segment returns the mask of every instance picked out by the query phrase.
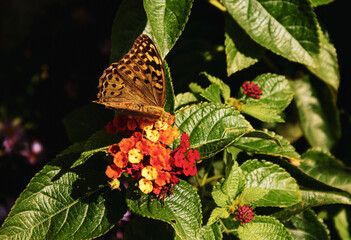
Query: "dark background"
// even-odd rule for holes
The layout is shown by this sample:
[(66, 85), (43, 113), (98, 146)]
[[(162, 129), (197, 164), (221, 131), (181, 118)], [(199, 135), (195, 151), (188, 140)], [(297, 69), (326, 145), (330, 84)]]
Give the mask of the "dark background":
[[(23, 190), (31, 178), (46, 163), (70, 144), (62, 122), (63, 117), (75, 109), (89, 103), (96, 98), (98, 80), (104, 70), (109, 64), (111, 30), (114, 17), (120, 3), (116, 0), (93, 1), (89, 0), (38, 0), (34, 1), (18, 0), (0, 0), (0, 52), (0, 132), (0, 143), (6, 140), (13, 141), (9, 150), (0, 145), (0, 222), (5, 218), (14, 201)], [(178, 42), (167, 58), (170, 67), (176, 93), (186, 91), (188, 83), (199, 81), (198, 73), (206, 69), (212, 74), (222, 78), (235, 89), (247, 80), (251, 80), (260, 73), (273, 71), (266, 64), (260, 63), (227, 79), (226, 75), (224, 52), (217, 48), (223, 44), (223, 14), (205, 1), (195, 1), (189, 22)], [(351, 63), (350, 48), (351, 36), (348, 32), (350, 20), (346, 1), (336, 1), (328, 5), (317, 7), (316, 12), (320, 23), (326, 29), (337, 50), (341, 75), (341, 82), (337, 104), (343, 112), (350, 112), (349, 87)], [(43, 148), (39, 152), (32, 149), (34, 143), (38, 143)], [(270, 53), (270, 57), (276, 58), (283, 63), (277, 67), (284, 67), (284, 60)], [(304, 69), (304, 67), (296, 64), (295, 69)], [(24, 147), (28, 152), (23, 153)]]

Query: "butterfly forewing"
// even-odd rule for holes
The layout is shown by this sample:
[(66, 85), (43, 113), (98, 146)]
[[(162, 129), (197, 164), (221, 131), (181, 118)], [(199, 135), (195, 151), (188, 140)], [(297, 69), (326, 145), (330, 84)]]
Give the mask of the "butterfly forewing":
[(104, 72), (99, 81), (99, 91), (96, 102), (118, 110), (124, 110), (131, 113), (135, 113), (139, 115), (148, 115), (156, 117), (163, 111), (163, 107), (165, 100), (165, 75), (162, 60), (159, 55), (155, 46), (150, 38), (146, 35), (141, 35), (136, 39), (132, 48), (118, 63), (114, 63), (108, 68)]

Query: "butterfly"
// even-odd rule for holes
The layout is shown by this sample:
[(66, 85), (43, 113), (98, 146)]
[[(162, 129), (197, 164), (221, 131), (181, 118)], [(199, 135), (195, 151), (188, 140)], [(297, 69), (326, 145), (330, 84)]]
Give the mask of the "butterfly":
[(162, 60), (153, 41), (145, 34), (141, 34), (135, 41), (132, 47), (129, 51), (119, 62), (111, 64), (103, 73), (99, 80), (98, 91), (96, 103), (104, 105), (108, 108), (111, 108), (130, 115), (142, 116), (151, 120), (163, 119), (166, 120), (172, 116), (163, 109), (166, 95), (166, 82), (165, 73)]

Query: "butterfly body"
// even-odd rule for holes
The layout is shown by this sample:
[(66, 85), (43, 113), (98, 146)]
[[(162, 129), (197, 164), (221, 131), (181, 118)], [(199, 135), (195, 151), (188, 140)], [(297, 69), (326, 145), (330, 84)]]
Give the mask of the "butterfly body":
[(129, 51), (119, 62), (113, 63), (105, 70), (99, 80), (97, 100), (95, 102), (116, 110), (132, 115), (139, 115), (154, 120), (161, 118), (167, 119), (171, 115), (164, 111), (163, 107), (165, 102), (166, 90), (165, 73), (161, 58), (155, 46), (152, 41), (147, 35), (143, 34), (138, 37)]

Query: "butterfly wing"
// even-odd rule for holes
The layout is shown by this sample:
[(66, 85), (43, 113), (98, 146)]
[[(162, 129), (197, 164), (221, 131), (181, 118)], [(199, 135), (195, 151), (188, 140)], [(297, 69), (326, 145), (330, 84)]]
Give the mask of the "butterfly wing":
[(143, 34), (136, 39), (131, 49), (118, 63), (114, 63), (108, 68), (104, 72), (100, 78), (98, 87), (99, 91), (96, 102), (111, 108), (133, 112), (143, 115), (144, 110), (146, 114), (154, 109), (163, 108), (165, 100), (165, 75), (162, 60), (157, 51), (156, 47), (148, 36)]

